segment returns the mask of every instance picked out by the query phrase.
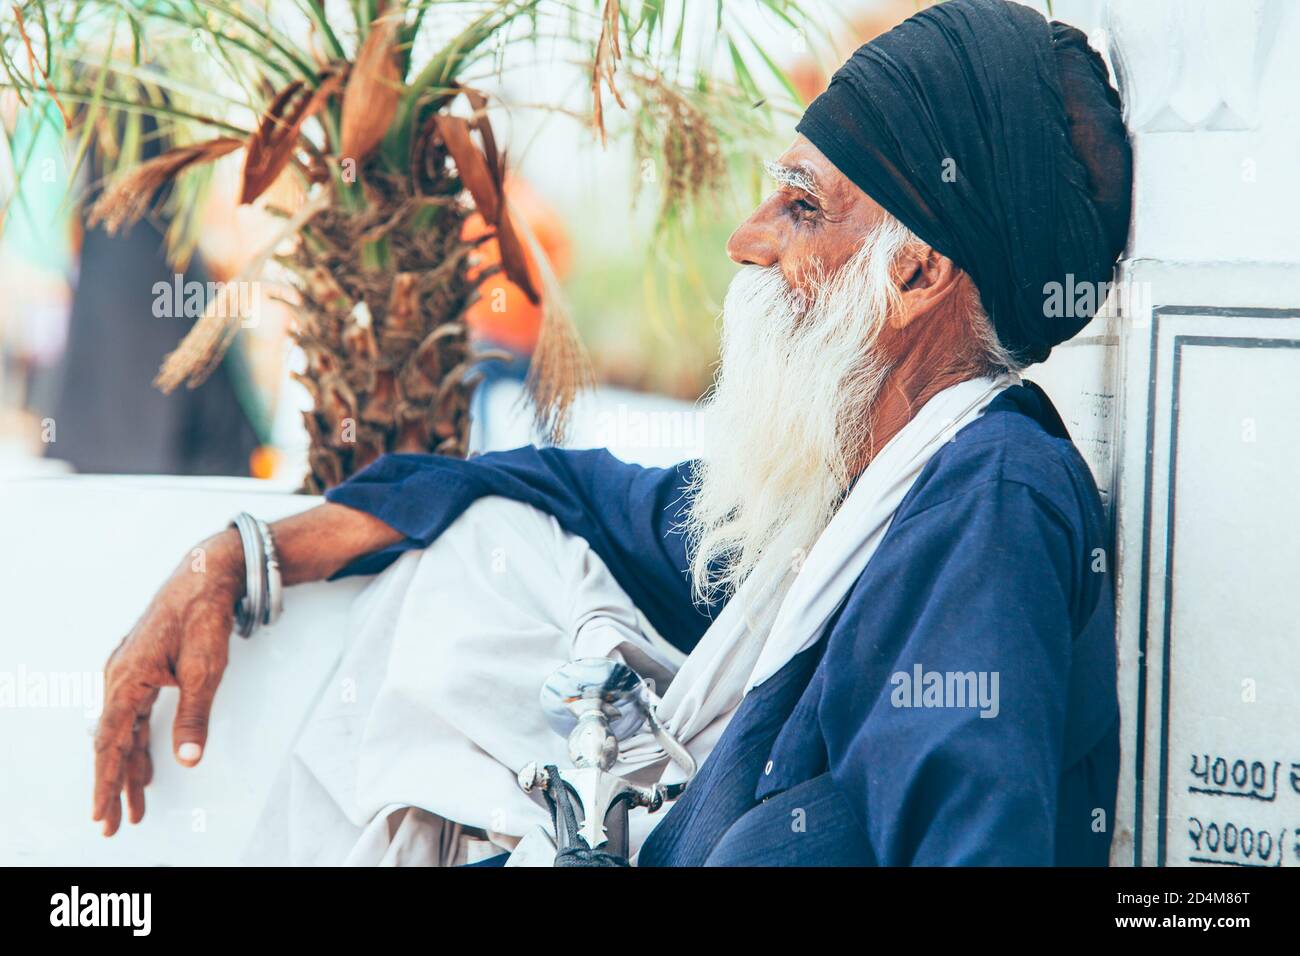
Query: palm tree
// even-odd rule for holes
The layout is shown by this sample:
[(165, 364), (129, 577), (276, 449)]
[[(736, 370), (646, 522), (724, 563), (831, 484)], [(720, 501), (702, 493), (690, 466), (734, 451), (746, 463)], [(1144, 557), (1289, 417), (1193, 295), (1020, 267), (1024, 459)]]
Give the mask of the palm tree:
[[(662, 220), (672, 220), (686, 201), (715, 187), (724, 174), (727, 139), (767, 121), (755, 71), (766, 70), (791, 89), (772, 59), (749, 35), (747, 23), (758, 9), (803, 32), (808, 18), (788, 0), (719, 0), (707, 55), (684, 53), (687, 0), (546, 0), (282, 1), (276, 6), (244, 0), (32, 0), (12, 4), (13, 22), (0, 29), (0, 86), (62, 118), (81, 158), (93, 137), (112, 164), (107, 184), (89, 210), (89, 222), (114, 231), (130, 225), (165, 201), (173, 218), (168, 241), (181, 262), (197, 242), (198, 213), (213, 160), (242, 151), (241, 203), (261, 202), (284, 219), (282, 232), (242, 275), (251, 280), (272, 257), (292, 275), (298, 305), (291, 336), (308, 360), (302, 380), (314, 402), (304, 419), (311, 438), (307, 491), (328, 489), (390, 450), (465, 454), (476, 360), (462, 317), (487, 273), (500, 268), (544, 314), (528, 382), (539, 429), (558, 441), (572, 397), (590, 376), (582, 348), (565, 317), (543, 255), (502, 191), (507, 163), (486, 114), (491, 93), (471, 80), (471, 68), (501, 56), (503, 46), (546, 40), (548, 25), (589, 63), (592, 127), (604, 141), (608, 103), (630, 100), (635, 147), (663, 170)], [(218, 363), (241, 326), (233, 296), (218, 296), (158, 372), (162, 390), (200, 383)], [(138, 162), (139, 119), (151, 115), (168, 148), (153, 160)], [(264, 195), (281, 176), (295, 177), (305, 199), (294, 208), (276, 208)], [(487, 238), (499, 243), (499, 267), (475, 268), (475, 250)], [(735, 81), (721, 85), (710, 76), (714, 50), (729, 59)], [(476, 211), (491, 228), (477, 239), (465, 238), (465, 220)]]

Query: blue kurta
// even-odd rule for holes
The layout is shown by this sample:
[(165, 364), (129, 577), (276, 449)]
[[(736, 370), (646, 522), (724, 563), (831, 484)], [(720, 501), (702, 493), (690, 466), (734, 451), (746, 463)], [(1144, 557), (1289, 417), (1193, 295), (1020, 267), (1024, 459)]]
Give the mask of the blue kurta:
[[(890, 865), (1105, 865), (1112, 830), (1119, 757), (1113, 609), (1105, 516), (1093, 479), (1044, 393), (1029, 384), (1008, 389), (932, 458), (897, 511), (889, 530), (822, 641), (748, 695), (698, 776), (642, 849), (641, 865), (728, 862), (760, 840), (754, 820), (774, 819), (771, 862), (832, 862)], [(661, 636), (688, 652), (719, 609), (692, 604), (681, 521), (689, 464), (661, 470), (622, 463), (606, 452), (524, 448), (463, 461), (425, 455), (388, 455), (328, 494), (329, 500), (371, 513), (406, 536), (404, 543), (355, 562), (344, 573), (378, 572), (404, 550), (426, 546), (477, 498), (495, 494), (522, 501), (555, 516), (563, 528), (586, 539)], [(981, 701), (953, 695), (966, 676), (995, 697)]]

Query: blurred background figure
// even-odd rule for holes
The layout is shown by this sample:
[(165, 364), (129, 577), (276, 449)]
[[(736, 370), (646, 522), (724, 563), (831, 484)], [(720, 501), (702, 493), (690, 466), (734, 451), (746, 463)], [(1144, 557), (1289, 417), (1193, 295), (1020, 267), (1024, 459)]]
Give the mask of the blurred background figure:
[[(241, 348), (234, 347), (214, 374), (198, 387), (164, 395), (152, 383), (163, 357), (176, 347), (194, 322), (171, 300), (173, 314), (158, 316), (158, 287), (175, 287), (175, 277), (207, 287), (209, 272), (198, 254), (181, 271), (170, 266), (163, 251), (166, 224), (145, 220), (111, 237), (101, 227), (82, 231), (65, 353), (57, 373), (59, 384), (52, 414), (59, 432), (50, 452), (80, 472), (194, 475), (249, 475), (251, 456), (260, 443), (249, 414), (237, 395), (236, 380), (251, 405), (256, 400)], [(158, 154), (152, 138), (145, 138), (144, 158)]]
[[(46, 457), (82, 473), (248, 476), (251, 456), (260, 444), (251, 417), (235, 387), (238, 380), (248, 405), (256, 408), (256, 395), (237, 346), (210, 379), (198, 388), (166, 396), (151, 384), (163, 357), (177, 345), (194, 321), (181, 308), (159, 316), (157, 284), (171, 289), (180, 270), (168, 264), (164, 247), (165, 222), (146, 220), (112, 237), (101, 228), (85, 229), (78, 209), (70, 209), (66, 192), (67, 161), (56, 108), (50, 103), (43, 122), (34, 110), (14, 116), (11, 155), (20, 157), (0, 248), (5, 293), (0, 325), (5, 331), (4, 404), (11, 434), (36, 431)], [(196, 282), (205, 288), (210, 275), (197, 255), (183, 269), (183, 283)], [(145, 160), (158, 153), (150, 118), (141, 122), (141, 155)], [(86, 166), (92, 183), (99, 179), (98, 146), (92, 145)]]

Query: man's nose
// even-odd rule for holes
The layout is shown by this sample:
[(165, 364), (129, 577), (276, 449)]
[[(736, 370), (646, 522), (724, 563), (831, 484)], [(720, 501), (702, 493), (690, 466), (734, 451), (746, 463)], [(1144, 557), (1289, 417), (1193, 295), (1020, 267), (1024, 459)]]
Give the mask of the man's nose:
[(727, 243), (726, 250), (729, 257), (738, 264), (768, 267), (776, 264), (778, 260), (778, 246), (770, 231), (752, 217), (739, 226), (732, 234)]

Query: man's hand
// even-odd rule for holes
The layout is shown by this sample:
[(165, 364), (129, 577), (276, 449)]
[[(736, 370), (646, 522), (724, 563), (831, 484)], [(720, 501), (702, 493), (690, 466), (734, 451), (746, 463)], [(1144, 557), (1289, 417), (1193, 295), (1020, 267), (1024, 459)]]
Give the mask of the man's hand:
[(144, 789), (153, 776), (149, 748), (149, 714), (162, 686), (179, 686), (180, 697), (173, 728), (173, 751), (180, 764), (193, 767), (202, 757), (212, 702), (227, 662), (234, 607), (244, 590), (242, 551), (237, 533), (231, 530), (207, 541), (187, 558), (154, 597), (142, 617), (109, 657), (105, 678), (105, 703), (95, 737), (95, 781), (92, 819), (104, 822), (103, 834), (110, 837), (119, 829), (122, 813), (120, 794), (125, 787), (129, 821), (137, 824), (145, 814)]
[[(138, 823), (144, 815), (144, 788), (153, 776), (149, 747), (149, 713), (161, 687), (179, 686), (180, 698), (173, 729), (173, 753), (183, 766), (195, 766), (202, 756), (213, 699), (226, 666), (235, 605), (246, 589), (242, 544), (233, 528), (204, 542), (189, 555), (158, 592), (139, 621), (111, 655), (106, 666), (105, 704), (95, 738), (96, 764), (92, 819), (104, 822), (104, 835), (112, 836), (121, 823), (121, 792), (125, 788), (130, 822)], [(341, 505), (325, 503), (271, 525), (280, 561), (282, 583), (286, 586), (326, 579), (356, 559), (399, 543), (405, 537), (377, 518)]]

